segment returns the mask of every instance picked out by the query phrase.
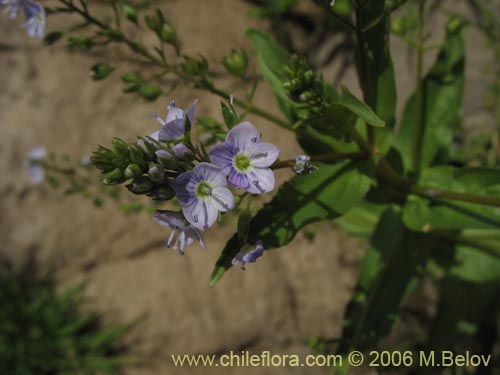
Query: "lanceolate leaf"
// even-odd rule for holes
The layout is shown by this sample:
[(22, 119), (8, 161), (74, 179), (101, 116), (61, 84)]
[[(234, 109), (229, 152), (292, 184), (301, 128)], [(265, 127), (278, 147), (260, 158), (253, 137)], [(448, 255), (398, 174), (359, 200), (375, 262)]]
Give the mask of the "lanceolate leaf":
[[(389, 47), (390, 23), (390, 19), (389, 15), (385, 15), (385, 5), (383, 0), (366, 1), (366, 5), (358, 12), (357, 22), (361, 28), (368, 27), (368, 30), (359, 34), (356, 41), (357, 47), (356, 52), (356, 63), (361, 87), (363, 91), (366, 102), (382, 120), (386, 122), (389, 127), (393, 127), (394, 123), (396, 106), (396, 89), (394, 71), (392, 60)], [(378, 19), (374, 26), (370, 26)]]
[(284, 80), (284, 68), (288, 62), (288, 55), (276, 42), (271, 35), (260, 30), (251, 28), (247, 30), (246, 34), (251, 40), (257, 52), (259, 65), (262, 74), (271, 87), (276, 97), (277, 102), (281, 110), (292, 123), (296, 120), (292, 104), (285, 89), (282, 84)]
[(375, 114), (375, 112), (366, 104), (354, 96), (346, 87), (342, 87), (342, 91), (340, 95), (339, 94), (335, 95), (334, 102), (346, 108), (353, 113), (370, 125), (377, 127), (385, 127), (385, 121)]
[[(371, 161), (353, 163), (346, 161), (335, 165), (319, 164), (319, 169), (308, 175), (296, 176), (282, 186), (272, 201), (264, 206), (252, 219), (249, 226), (249, 243), (252, 244), (261, 239), (266, 250), (277, 248), (285, 245), (290, 242), (299, 230), (306, 225), (316, 221), (331, 219), (337, 218), (361, 202), (372, 182), (374, 167)], [(231, 261), (240, 249), (237, 233), (227, 243), (217, 263), (211, 279), (212, 285), (221, 279), (226, 270), (231, 267)]]
[[(452, 29), (448, 28), (445, 42), (439, 53), (436, 61), (431, 69), (424, 79), (423, 84), (423, 98), (424, 104), (422, 110), (424, 128), (421, 166), (432, 165), (438, 154), (445, 155), (452, 141), (453, 132), (457, 128), (463, 93), (465, 54), (462, 27)], [(403, 115), (400, 132), (397, 140), (396, 145), (403, 155), (405, 167), (409, 168), (411, 161), (411, 149), (415, 136), (414, 130), (415, 126), (416, 97), (414, 93), (407, 103)]]
[(401, 306), (408, 294), (416, 284), (419, 269), (426, 261), (426, 253), (432, 246), (432, 237), (410, 231), (405, 228), (401, 218), (401, 214), (392, 208), (388, 208), (382, 215), (371, 242), (371, 248), (367, 250), (362, 260), (358, 282), (345, 314), (344, 328), (339, 352), (344, 354), (352, 350), (363, 350), (373, 347), (379, 340), (387, 335), (396, 321)]

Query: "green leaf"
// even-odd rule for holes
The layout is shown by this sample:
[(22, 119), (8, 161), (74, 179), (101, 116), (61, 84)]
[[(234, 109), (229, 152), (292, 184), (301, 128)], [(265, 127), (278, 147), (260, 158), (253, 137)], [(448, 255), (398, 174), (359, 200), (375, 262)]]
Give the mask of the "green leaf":
[(342, 86), (342, 91), (340, 95), (336, 94), (333, 102), (341, 105), (349, 110), (367, 123), (373, 126), (378, 127), (385, 127), (385, 121), (375, 114), (375, 113), (368, 105), (364, 103), (353, 95), (345, 86)]
[[(319, 169), (309, 175), (295, 176), (282, 186), (271, 202), (265, 205), (253, 218), (250, 222), (248, 236), (250, 243), (254, 243), (259, 239), (263, 241), (266, 250), (277, 248), (285, 245), (291, 241), (299, 230), (312, 222), (337, 218), (359, 204), (370, 187), (374, 172), (374, 164), (370, 161), (353, 163), (346, 161), (335, 165), (325, 164), (318, 164)], [(231, 266), (231, 261), (240, 249), (237, 233), (230, 238), (217, 263), (211, 279), (211, 285), (217, 283)]]
[(223, 102), (221, 100), (221, 108), (225, 124), (228, 129), (232, 128), (239, 123), (239, 119), (234, 107), (232, 105), (228, 106)]
[[(421, 166), (427, 166), (432, 165), (438, 155), (447, 155), (452, 140), (453, 134), (459, 123), (459, 116), (463, 96), (464, 80), (465, 48), (462, 27), (458, 28), (448, 28), (445, 41), (432, 68), (425, 77), (422, 84), (424, 108), (422, 113), (424, 127), (423, 134)], [(396, 144), (396, 148), (401, 151), (406, 169), (411, 165), (411, 151), (415, 136), (414, 130), (415, 126), (416, 96), (415, 93), (408, 101), (404, 110), (401, 125), (401, 129)]]
[(404, 227), (400, 213), (394, 208), (388, 208), (382, 215), (371, 242), (371, 247), (367, 251), (362, 259), (358, 281), (351, 300), (346, 310), (344, 321), (344, 328), (338, 353), (347, 353), (352, 350), (364, 350), (372, 347), (382, 338), (389, 334), (399, 315), (399, 311), (406, 297), (416, 284), (420, 268), (426, 263), (426, 253), (432, 246), (432, 237), (410, 231)]
[(141, 96), (145, 99), (149, 101), (153, 101), (157, 99), (162, 92), (160, 88), (158, 86), (151, 84), (145, 84), (140, 87), (138, 91)]
[(291, 100), (289, 99), (287, 91), (283, 88), (283, 83), (285, 79), (284, 69), (288, 62), (289, 58), (286, 52), (279, 45), (270, 34), (257, 29), (249, 28), (246, 33), (252, 42), (257, 52), (259, 66), (264, 78), (270, 85), (276, 97), (277, 102), (281, 110), (290, 121), (294, 122), (296, 118)]
[(374, 111), (390, 128), (394, 127), (395, 120), (396, 100), (397, 95), (395, 82), (394, 69), (389, 47), (390, 25), (390, 18), (385, 12), (384, 1), (368, 1), (365, 6), (358, 10), (359, 14), (358, 20), (360, 28), (368, 28), (356, 38), (356, 64), (360, 83), (364, 96), (364, 100)]
[(370, 238), (373, 234), (382, 213), (386, 207), (385, 205), (371, 203), (369, 202), (363, 202), (362, 204), (352, 209), (344, 215), (335, 221), (339, 225), (351, 235), (366, 238)]
[[(417, 231), (425, 231), (437, 229), (446, 230), (500, 228), (500, 208), (464, 202), (438, 200), (432, 201), (420, 197), (410, 196), (404, 207), (404, 222), (410, 228)], [(419, 184), (427, 187), (477, 195), (498, 197), (500, 193), (500, 170), (483, 168), (457, 168), (450, 166), (429, 167), (423, 171), (419, 180)]]
[[(476, 335), (483, 324), (488, 321), (487, 314), (497, 301), (498, 297), (498, 287), (500, 279), (500, 259), (480, 252), (476, 249), (465, 246), (457, 246), (456, 250), (455, 263), (442, 282), (437, 314), (432, 326), (429, 336), (428, 343), (429, 350), (447, 349), (452, 350), (458, 342)], [(478, 352), (487, 352), (487, 348), (481, 348)]]

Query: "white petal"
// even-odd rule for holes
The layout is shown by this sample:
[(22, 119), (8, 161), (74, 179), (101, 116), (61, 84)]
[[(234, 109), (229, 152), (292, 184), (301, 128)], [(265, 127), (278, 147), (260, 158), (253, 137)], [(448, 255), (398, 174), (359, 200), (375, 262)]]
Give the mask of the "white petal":
[(218, 215), (218, 212), (215, 206), (208, 200), (199, 199), (194, 201), (189, 206), (183, 207), (183, 212), (185, 217), (192, 226), (196, 228), (201, 230), (205, 230), (212, 226), (216, 220)]
[(258, 143), (253, 145), (252, 145), (249, 151), (251, 163), (252, 166), (261, 167), (269, 167), (275, 162), (278, 157), (279, 153), (279, 148), (273, 144), (267, 143)]
[(229, 189), (223, 187), (219, 187), (212, 190), (212, 203), (218, 211), (226, 212), (232, 210), (234, 207), (234, 199), (233, 195)]
[(167, 124), (176, 119), (183, 119), (184, 117), (184, 111), (181, 109), (173, 106), (169, 108), (166, 118), (166, 121), (165, 121)]
[(197, 164), (193, 171), (196, 177), (198, 177), (200, 181), (205, 181), (209, 183), (214, 187), (219, 187), (227, 185), (226, 177), (221, 168), (211, 163), (202, 162)]
[(247, 150), (252, 144), (260, 142), (260, 134), (253, 124), (249, 122), (244, 122), (237, 125), (229, 131), (226, 140), (230, 142), (240, 151)]
[(275, 178), (273, 173), (271, 169), (265, 168), (254, 168), (247, 173), (248, 178), (250, 182), (250, 187), (246, 190), (253, 194), (260, 194), (269, 192), (274, 190), (275, 182)]

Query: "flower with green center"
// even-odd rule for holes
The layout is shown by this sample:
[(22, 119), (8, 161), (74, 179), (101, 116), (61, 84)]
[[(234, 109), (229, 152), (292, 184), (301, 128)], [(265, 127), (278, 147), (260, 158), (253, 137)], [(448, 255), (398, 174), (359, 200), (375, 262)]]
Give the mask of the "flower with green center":
[(212, 163), (221, 167), (223, 171), (228, 176), (228, 184), (233, 187), (245, 189), (252, 194), (258, 194), (268, 192), (273, 190), (275, 185), (275, 180), (273, 172), (269, 167), (276, 161), (279, 153), (278, 147), (268, 143), (260, 143), (260, 135), (257, 129), (249, 122), (244, 122), (237, 125), (229, 131), (225, 141), (216, 145), (209, 153)]
[(201, 230), (205, 230), (214, 224), (218, 216), (218, 212), (226, 212), (234, 209), (234, 198), (231, 192), (226, 187), (227, 183), (225, 175), (219, 167), (209, 163), (201, 162), (195, 166), (194, 170), (185, 172), (178, 176), (171, 184), (176, 194), (177, 199), (182, 206), (182, 210), (185, 218), (193, 227)]

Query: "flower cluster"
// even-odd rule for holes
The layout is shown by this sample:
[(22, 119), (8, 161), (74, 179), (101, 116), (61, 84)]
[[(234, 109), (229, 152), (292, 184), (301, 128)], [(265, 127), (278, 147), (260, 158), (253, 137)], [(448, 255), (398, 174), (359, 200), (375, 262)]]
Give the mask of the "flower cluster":
[[(157, 211), (152, 218), (159, 224), (172, 230), (165, 246), (176, 248), (184, 255), (184, 248), (196, 240), (205, 248), (201, 233), (211, 227), (217, 220), (220, 215), (236, 208), (232, 189), (242, 189), (251, 194), (260, 194), (272, 191), (275, 186), (275, 177), (270, 167), (278, 158), (279, 150), (275, 145), (261, 142), (260, 132), (249, 122), (241, 122), (230, 129), (224, 141), (217, 144), (207, 152), (203, 145), (193, 145), (191, 138), (191, 127), (195, 120), (197, 100), (186, 111), (176, 106), (173, 100), (167, 110), (166, 118), (162, 118), (156, 113), (151, 114), (161, 125), (160, 129), (130, 145), (118, 139), (113, 139), (113, 150), (101, 147), (93, 154), (92, 163), (103, 172), (103, 182), (107, 184), (117, 184), (132, 180), (126, 187), (135, 194), (146, 194), (157, 200), (168, 200), (175, 197), (181, 206), (181, 211)], [(261, 243), (257, 248), (262, 250), (238, 255), (235, 259), (236, 264), (243, 267), (246, 263), (254, 262), (264, 248)]]
[(3, 8), (4, 12), (9, 14), (9, 18), (14, 19), (21, 8), (25, 16), (25, 22), (23, 25), (29, 37), (44, 38), (46, 17), (43, 6), (38, 2), (29, 0), (0, 0), (0, 4)]

